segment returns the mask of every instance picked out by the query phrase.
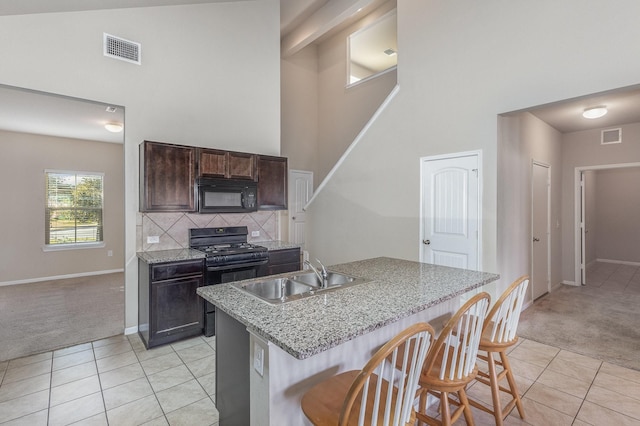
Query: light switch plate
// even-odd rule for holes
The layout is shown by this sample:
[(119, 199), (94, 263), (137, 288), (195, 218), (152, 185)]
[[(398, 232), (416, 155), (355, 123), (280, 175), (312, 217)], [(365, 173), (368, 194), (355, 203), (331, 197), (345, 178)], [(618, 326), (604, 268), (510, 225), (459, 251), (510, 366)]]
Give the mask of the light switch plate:
[(147, 243), (150, 244), (154, 244), (159, 243), (159, 236), (148, 236), (147, 239)]
[(254, 344), (254, 368), (257, 373), (261, 376), (263, 376), (264, 362), (264, 349), (260, 346), (256, 344)]
[(259, 237), (260, 235), (260, 231), (252, 231), (251, 234), (252, 237)]

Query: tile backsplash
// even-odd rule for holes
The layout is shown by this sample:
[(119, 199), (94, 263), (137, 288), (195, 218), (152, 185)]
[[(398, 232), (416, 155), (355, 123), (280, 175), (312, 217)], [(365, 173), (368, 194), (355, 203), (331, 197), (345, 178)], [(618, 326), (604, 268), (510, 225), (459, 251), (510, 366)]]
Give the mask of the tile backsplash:
[[(173, 213), (137, 213), (136, 236), (136, 251), (151, 251), (173, 249), (188, 248), (189, 228), (197, 228), (233, 226), (247, 226), (249, 234), (247, 238), (249, 242), (267, 241), (278, 240), (279, 216), (278, 211), (259, 211), (250, 213), (226, 214), (203, 214)], [(148, 244), (147, 236), (156, 236), (160, 239), (158, 243)], [(251, 237), (252, 231), (257, 231), (261, 234), (257, 237)]]

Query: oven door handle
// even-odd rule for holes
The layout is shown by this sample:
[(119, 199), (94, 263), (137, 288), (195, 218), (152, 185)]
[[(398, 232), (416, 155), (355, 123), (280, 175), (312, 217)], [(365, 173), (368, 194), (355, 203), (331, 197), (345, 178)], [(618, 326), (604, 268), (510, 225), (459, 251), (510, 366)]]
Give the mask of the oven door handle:
[(242, 269), (251, 267), (256, 266), (260, 266), (268, 263), (268, 259), (259, 260), (248, 262), (243, 262), (234, 264), (230, 264), (218, 266), (207, 266), (207, 271), (218, 271), (225, 270)]

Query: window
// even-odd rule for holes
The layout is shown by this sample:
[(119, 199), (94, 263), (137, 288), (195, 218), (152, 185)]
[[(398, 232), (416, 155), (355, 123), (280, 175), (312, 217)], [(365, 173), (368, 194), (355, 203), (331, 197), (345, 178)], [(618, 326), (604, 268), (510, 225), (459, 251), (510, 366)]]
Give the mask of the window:
[(103, 237), (103, 174), (95, 173), (45, 170), (47, 204), (45, 212), (45, 243), (47, 248), (82, 247), (102, 245)]

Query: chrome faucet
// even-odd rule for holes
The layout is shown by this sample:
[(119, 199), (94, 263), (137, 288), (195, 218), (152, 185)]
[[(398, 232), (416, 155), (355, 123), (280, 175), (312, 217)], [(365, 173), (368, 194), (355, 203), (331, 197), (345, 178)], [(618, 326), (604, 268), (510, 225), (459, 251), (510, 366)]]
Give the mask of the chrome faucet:
[(320, 266), (320, 270), (317, 269), (319, 268), (314, 267), (312, 263), (310, 261), (306, 260), (305, 259), (304, 264), (308, 265), (313, 271), (317, 277), (320, 283), (321, 288), (326, 288), (328, 287), (328, 283), (327, 281), (328, 277), (328, 273), (325, 267), (319, 259), (316, 259)]

